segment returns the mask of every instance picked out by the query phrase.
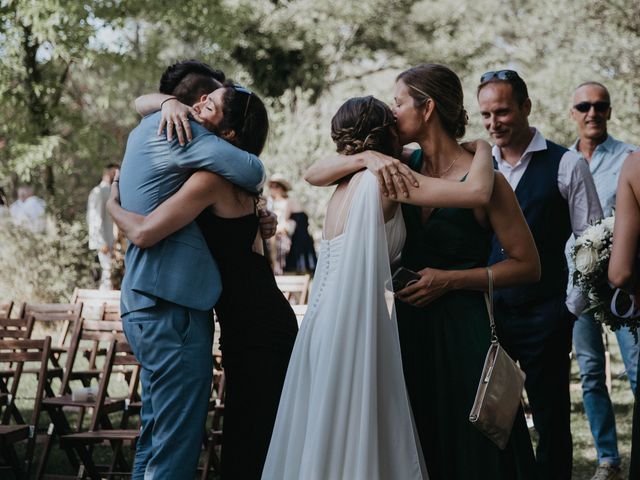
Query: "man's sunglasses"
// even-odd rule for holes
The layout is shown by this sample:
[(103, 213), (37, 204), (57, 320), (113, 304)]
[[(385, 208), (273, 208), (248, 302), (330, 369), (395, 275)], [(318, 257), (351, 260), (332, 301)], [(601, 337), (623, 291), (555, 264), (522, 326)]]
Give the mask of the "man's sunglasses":
[(584, 101), (574, 105), (573, 108), (579, 112), (584, 113), (588, 113), (593, 106), (595, 111), (599, 113), (603, 113), (607, 111), (610, 107), (610, 103), (605, 101), (600, 101), (592, 103)]
[(484, 83), (494, 79), (506, 81), (510, 81), (515, 79), (520, 78), (517, 72), (512, 70), (499, 70), (497, 71), (488, 71), (481, 75), (480, 79), (480, 83)]
[(250, 90), (240, 85), (234, 83), (233, 88), (236, 92), (239, 92), (247, 94), (247, 101), (244, 112), (243, 118), (246, 119), (247, 114), (250, 101), (253, 94), (254, 93)]

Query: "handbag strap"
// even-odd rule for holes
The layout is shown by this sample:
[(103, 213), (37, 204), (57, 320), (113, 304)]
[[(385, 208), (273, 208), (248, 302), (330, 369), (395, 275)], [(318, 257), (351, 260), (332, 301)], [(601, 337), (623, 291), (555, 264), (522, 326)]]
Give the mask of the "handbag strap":
[(491, 332), (491, 343), (498, 343), (498, 339), (496, 330), (496, 326), (494, 317), (493, 298), (493, 273), (491, 267), (487, 267), (486, 269), (488, 277), (488, 281), (489, 285), (488, 292), (484, 294), (489, 317)]

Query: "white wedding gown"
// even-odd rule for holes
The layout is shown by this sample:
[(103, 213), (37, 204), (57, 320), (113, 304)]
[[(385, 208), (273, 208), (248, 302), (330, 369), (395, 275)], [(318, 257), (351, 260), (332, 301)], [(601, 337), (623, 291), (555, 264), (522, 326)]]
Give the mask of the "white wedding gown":
[(262, 479), (267, 480), (411, 480), (428, 478), (417, 434), (414, 427), (403, 375), (395, 312), (392, 302), (385, 302), (385, 286), (391, 278), (389, 259), (399, 255), (406, 236), (400, 207), (393, 219), (384, 225), (377, 178), (365, 170), (355, 191), (343, 233), (330, 240), (323, 240), (309, 305), (296, 340), (288, 369)]

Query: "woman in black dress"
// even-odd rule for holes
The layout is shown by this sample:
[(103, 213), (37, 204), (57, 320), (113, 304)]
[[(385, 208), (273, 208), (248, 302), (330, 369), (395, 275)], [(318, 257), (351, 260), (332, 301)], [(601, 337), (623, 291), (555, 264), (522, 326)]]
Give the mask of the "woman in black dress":
[[(278, 288), (267, 259), (262, 255), (256, 197), (230, 183), (222, 177), (211, 172), (199, 171), (192, 175), (177, 193), (146, 217), (123, 210), (116, 199), (110, 200), (110, 210), (117, 224), (133, 242), (142, 247), (150, 246), (197, 218), (197, 222), (219, 267), (223, 286), (222, 294), (215, 308), (221, 326), (221, 348), (226, 381), (226, 390), (221, 469), (223, 479), (259, 479), (267, 452), (288, 363), (297, 331), (296, 317), (289, 304)], [(197, 109), (205, 124), (213, 126), (219, 135), (239, 147), (257, 155), (262, 151), (268, 131), (267, 113), (262, 101), (252, 92), (233, 84), (227, 85), (211, 93)], [(113, 187), (112, 198), (117, 196), (117, 187)]]

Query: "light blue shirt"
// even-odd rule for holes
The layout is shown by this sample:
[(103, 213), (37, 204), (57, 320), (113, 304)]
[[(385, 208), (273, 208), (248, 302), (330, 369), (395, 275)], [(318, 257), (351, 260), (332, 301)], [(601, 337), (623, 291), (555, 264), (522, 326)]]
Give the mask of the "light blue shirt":
[[(602, 144), (598, 145), (592, 155), (591, 162), (588, 163), (596, 188), (603, 211), (605, 217), (610, 216), (615, 205), (616, 197), (616, 191), (620, 172), (624, 161), (629, 154), (637, 149), (637, 147), (623, 142), (616, 139), (609, 134), (606, 139)], [(586, 161), (583, 155), (578, 149), (579, 138), (569, 149), (577, 153)]]
[[(155, 113), (144, 118), (136, 128), (130, 133), (121, 170), (120, 185), (121, 205), (127, 210), (146, 215), (178, 190), (194, 170), (203, 169), (219, 174), (231, 182), (251, 192), (258, 192), (264, 180), (264, 168), (258, 157), (241, 150), (216, 136), (197, 123), (190, 121), (194, 139), (182, 148), (175, 139), (171, 142), (156, 134), (160, 119), (160, 113)], [(128, 247), (125, 257), (126, 270), (121, 289), (121, 314), (154, 306), (159, 299), (197, 310), (211, 310), (218, 298), (222, 287), (219, 271), (202, 234), (195, 222), (191, 223), (149, 248), (142, 249), (132, 244)]]

